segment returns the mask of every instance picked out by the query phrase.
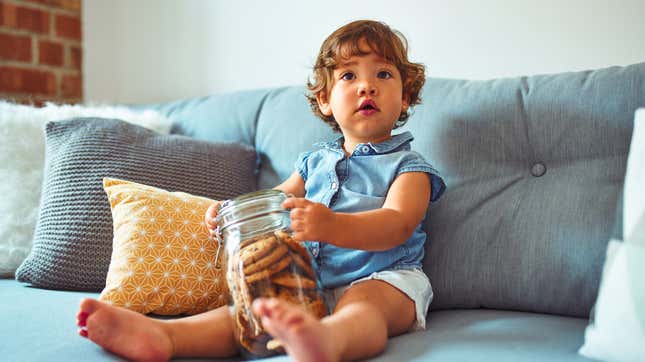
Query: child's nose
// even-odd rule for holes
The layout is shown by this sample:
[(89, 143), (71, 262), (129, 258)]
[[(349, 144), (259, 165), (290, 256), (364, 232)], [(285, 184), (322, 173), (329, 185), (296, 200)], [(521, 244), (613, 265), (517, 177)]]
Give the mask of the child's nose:
[(377, 94), (377, 88), (370, 82), (364, 81), (359, 85), (358, 92), (359, 96), (363, 96), (367, 95), (374, 96)]

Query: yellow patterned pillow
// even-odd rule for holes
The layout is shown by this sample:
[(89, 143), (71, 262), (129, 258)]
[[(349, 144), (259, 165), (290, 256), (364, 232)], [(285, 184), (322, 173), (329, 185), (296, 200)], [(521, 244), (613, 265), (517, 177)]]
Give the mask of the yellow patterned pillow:
[(98, 299), (109, 303), (143, 313), (153, 313), (162, 315), (197, 314), (226, 304), (228, 292), (222, 270), (215, 262), (218, 243), (208, 232), (203, 220), (205, 212), (213, 200), (178, 192), (170, 192), (160, 189), (127, 181), (105, 178), (103, 182), (112, 210), (114, 233), (112, 255), (105, 287)]

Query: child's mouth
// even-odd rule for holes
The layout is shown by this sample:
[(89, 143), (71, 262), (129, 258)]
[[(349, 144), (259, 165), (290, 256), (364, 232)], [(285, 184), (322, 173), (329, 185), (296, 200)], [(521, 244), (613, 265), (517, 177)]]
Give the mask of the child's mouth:
[(363, 101), (357, 111), (358, 112), (362, 115), (367, 116), (368, 116), (375, 113), (379, 111), (379, 110), (376, 104), (373, 100), (369, 99)]

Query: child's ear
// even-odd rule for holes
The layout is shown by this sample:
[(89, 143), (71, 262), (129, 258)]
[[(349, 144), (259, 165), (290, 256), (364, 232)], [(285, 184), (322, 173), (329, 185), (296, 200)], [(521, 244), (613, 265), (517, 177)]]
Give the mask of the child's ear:
[(407, 111), (409, 107), (409, 96), (404, 94), (402, 101), (402, 112), (407, 112)]
[(317, 96), (316, 97), (319, 108), (322, 114), (326, 116), (331, 116), (332, 114), (331, 107), (329, 102), (327, 98), (326, 92), (322, 91), (315, 95)]

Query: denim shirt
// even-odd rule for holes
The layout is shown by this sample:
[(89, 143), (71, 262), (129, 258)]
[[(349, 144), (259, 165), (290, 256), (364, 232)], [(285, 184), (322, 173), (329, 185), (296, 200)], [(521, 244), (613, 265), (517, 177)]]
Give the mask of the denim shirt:
[[(431, 201), (437, 200), (445, 190), (444, 182), (435, 169), (418, 153), (410, 150), (410, 142), (414, 139), (408, 131), (380, 143), (358, 144), (350, 156), (346, 157), (342, 148), (343, 136), (333, 142), (316, 143), (319, 149), (300, 154), (294, 166), (305, 182), (306, 199), (324, 204), (335, 212), (358, 212), (380, 208), (384, 203), (389, 188), (397, 176), (406, 172), (425, 172), (430, 175), (431, 189)], [(426, 237), (420, 223), (406, 242), (389, 250), (376, 252), (342, 248), (326, 243), (308, 240), (305, 244), (312, 253), (323, 287), (334, 287), (347, 284), (352, 281), (378, 271), (389, 269), (408, 269), (421, 267)]]

